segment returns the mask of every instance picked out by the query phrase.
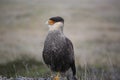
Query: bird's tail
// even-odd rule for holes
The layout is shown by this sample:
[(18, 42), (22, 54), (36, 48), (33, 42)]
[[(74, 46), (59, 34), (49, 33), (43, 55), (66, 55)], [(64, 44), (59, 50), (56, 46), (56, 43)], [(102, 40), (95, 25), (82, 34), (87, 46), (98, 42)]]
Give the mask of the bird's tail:
[(67, 80), (78, 80), (76, 76), (76, 71), (75, 66), (74, 68), (68, 71), (67, 74)]
[(71, 65), (70, 64), (73, 74), (74, 77), (76, 74), (76, 70), (75, 63), (74, 60)]

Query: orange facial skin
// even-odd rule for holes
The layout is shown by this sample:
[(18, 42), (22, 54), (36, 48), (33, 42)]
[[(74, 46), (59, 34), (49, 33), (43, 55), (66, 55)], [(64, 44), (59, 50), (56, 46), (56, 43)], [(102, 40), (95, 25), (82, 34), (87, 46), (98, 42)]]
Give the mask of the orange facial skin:
[(53, 25), (55, 22), (53, 20), (49, 20), (48, 23), (49, 25)]

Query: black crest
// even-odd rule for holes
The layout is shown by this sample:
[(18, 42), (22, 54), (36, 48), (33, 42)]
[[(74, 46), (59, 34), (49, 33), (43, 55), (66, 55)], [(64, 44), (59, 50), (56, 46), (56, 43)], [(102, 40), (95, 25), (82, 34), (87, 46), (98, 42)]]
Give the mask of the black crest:
[(56, 22), (63, 22), (64, 24), (64, 19), (62, 17), (56, 16), (58, 17), (52, 17), (48, 20), (52, 20)]

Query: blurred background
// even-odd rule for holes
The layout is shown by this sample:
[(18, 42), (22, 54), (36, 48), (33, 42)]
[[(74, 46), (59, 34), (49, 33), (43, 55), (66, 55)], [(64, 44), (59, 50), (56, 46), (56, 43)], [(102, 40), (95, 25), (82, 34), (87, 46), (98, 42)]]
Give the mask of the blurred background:
[(120, 0), (0, 0), (0, 75), (7, 76), (32, 76), (34, 77), (39, 76), (43, 76), (49, 73), (49, 69), (45, 66), (43, 61), (42, 58), (42, 52), (44, 41), (48, 32), (48, 28), (45, 24), (46, 21), (51, 17), (56, 16), (60, 16), (64, 18), (65, 20), (64, 34), (73, 42), (75, 53), (77, 72), (79, 79), (86, 80), (116, 80), (120, 79), (119, 74), (120, 76)]

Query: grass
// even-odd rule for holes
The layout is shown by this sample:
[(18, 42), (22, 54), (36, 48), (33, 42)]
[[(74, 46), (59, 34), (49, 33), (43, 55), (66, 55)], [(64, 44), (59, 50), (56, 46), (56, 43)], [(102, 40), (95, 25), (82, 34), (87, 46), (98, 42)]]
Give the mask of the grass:
[[(47, 67), (45, 67), (45, 65), (41, 62), (37, 61), (33, 59), (20, 59), (22, 60), (18, 60), (11, 62), (8, 63), (3, 65), (0, 65), (0, 75), (8, 77), (12, 77), (16, 78), (20, 76), (25, 77), (35, 78), (44, 77), (50, 77), (51, 73), (50, 75), (50, 69), (49, 71)], [(80, 80), (118, 80), (120, 79), (119, 74), (120, 76), (120, 68), (116, 66), (110, 67), (111, 66), (96, 65), (92, 66), (94, 65), (85, 65), (84, 67), (78, 66), (77, 67), (77, 78)]]
[(27, 59), (18, 59), (20, 60), (16, 60), (12, 62), (8, 62), (10, 63), (0, 65), (0, 75), (2, 75), (8, 77), (15, 77), (22, 76), (33, 77), (42, 76), (46, 71), (47, 73), (47, 70), (45, 66), (44, 66), (42, 62), (36, 61), (33, 59), (25, 60)]

